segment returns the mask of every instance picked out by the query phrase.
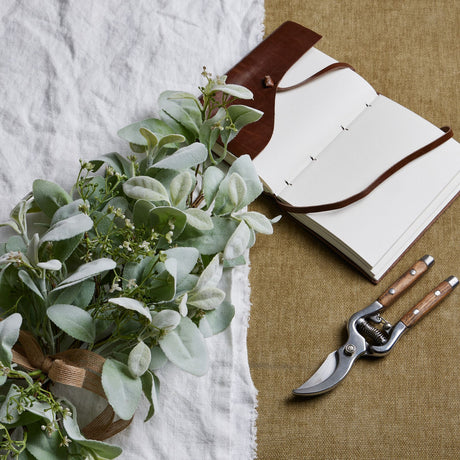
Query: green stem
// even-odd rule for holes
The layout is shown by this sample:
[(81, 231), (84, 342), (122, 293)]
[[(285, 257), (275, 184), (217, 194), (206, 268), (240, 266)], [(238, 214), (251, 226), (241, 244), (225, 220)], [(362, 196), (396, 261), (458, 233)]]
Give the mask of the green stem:
[(49, 337), (49, 344), (51, 347), (51, 354), (55, 354), (55, 342), (51, 324), (49, 320), (47, 320), (47, 330)]
[[(80, 181), (81, 175), (83, 168), (81, 167), (77, 177), (77, 179), (74, 186), (73, 186), (71, 191), (71, 195), (73, 195), (73, 193), (78, 187)], [(82, 196), (81, 189), (78, 189), (78, 193), (81, 197)]]
[(101, 354), (102, 354), (102, 351), (108, 347), (108, 346), (113, 345), (116, 343), (116, 340), (113, 340), (112, 336), (109, 336), (109, 337), (96, 344), (94, 344), (94, 347), (90, 347), (90, 349), (94, 350), (96, 353)]

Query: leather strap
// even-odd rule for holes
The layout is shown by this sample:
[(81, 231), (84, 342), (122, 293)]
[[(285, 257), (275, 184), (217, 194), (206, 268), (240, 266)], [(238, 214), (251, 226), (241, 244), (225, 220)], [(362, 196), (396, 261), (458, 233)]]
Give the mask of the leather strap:
[[(241, 84), (253, 92), (254, 100), (244, 100), (245, 105), (253, 107), (263, 112), (263, 116), (258, 122), (247, 125), (241, 130), (238, 136), (229, 143), (228, 150), (237, 157), (247, 154), (253, 159), (263, 150), (270, 140), (274, 130), (274, 116), (276, 88), (286, 72), (290, 69), (295, 62), (320, 40), (321, 36), (313, 31), (291, 21), (286, 21), (237, 64), (227, 72), (227, 83)], [(271, 82), (268, 82), (265, 76), (270, 76)]]
[(295, 206), (285, 203), (275, 196), (275, 199), (280, 208), (291, 213), (299, 213), (306, 214), (333, 210), (345, 207), (363, 198), (372, 192), (375, 188), (399, 170), (401, 169), (409, 163), (434, 149), (442, 144), (452, 137), (453, 133), (451, 127), (442, 127), (441, 129), (445, 133), (430, 143), (418, 149), (395, 164), (375, 179), (370, 185), (360, 192), (345, 199), (336, 202), (319, 205), (307, 206)]
[(354, 71), (355, 69), (349, 64), (342, 62), (337, 62), (327, 66), (304, 80), (298, 83), (288, 87), (277, 87), (276, 92), (283, 92), (291, 90), (302, 86), (306, 84), (328, 72), (332, 70), (336, 70), (346, 68), (348, 68)]

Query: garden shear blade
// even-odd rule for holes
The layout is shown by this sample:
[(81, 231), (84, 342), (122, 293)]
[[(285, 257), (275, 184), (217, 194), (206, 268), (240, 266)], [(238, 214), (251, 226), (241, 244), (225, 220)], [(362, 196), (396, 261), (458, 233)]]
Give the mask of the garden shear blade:
[(411, 309), (393, 326), (380, 315), (387, 308), (391, 305), (435, 263), (433, 257), (426, 255), (419, 260), (376, 300), (367, 307), (353, 314), (348, 322), (348, 339), (346, 343), (335, 351), (329, 354), (324, 362), (308, 381), (299, 387), (293, 390), (294, 395), (310, 397), (324, 393), (332, 389), (344, 379), (357, 359), (363, 356), (381, 357), (387, 354), (406, 331), (441, 302), (459, 283), (457, 277), (451, 276), (442, 282)]

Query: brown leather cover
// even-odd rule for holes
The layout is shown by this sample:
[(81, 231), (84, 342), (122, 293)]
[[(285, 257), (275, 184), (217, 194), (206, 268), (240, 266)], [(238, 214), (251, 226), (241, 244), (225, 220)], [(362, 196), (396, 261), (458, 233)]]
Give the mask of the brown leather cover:
[[(275, 97), (278, 84), (289, 68), (320, 39), (320, 35), (292, 21), (284, 23), (262, 42), (227, 73), (227, 83), (240, 84), (253, 91), (254, 99), (250, 101), (244, 101), (246, 105), (256, 108), (264, 112), (263, 116), (257, 123), (253, 123), (244, 127), (235, 139), (229, 143), (229, 151), (237, 157), (248, 153), (254, 159), (267, 144), (273, 134)], [(270, 76), (271, 83), (267, 84), (265, 77)]]
[[(264, 112), (263, 117), (256, 123), (250, 124), (243, 128), (235, 140), (229, 143), (229, 150), (236, 158), (247, 153), (253, 159), (261, 152), (271, 139), (274, 127), (274, 119), (275, 97), (278, 92), (288, 91), (303, 85), (334, 69), (349, 68), (354, 69), (348, 63), (337, 62), (328, 66), (302, 81), (289, 87), (279, 87), (279, 82), (292, 65), (322, 37), (318, 34), (292, 21), (284, 23), (269, 36), (227, 73), (227, 82), (242, 85), (253, 91), (254, 99), (245, 103)], [(452, 136), (451, 128), (441, 128), (446, 132), (440, 138), (410, 154), (378, 177), (365, 189), (357, 194), (337, 202), (314, 206), (293, 206), (276, 199), (279, 206), (286, 211), (296, 213), (310, 213), (342, 208), (366, 196), (381, 183), (406, 164), (440, 145)]]
[[(303, 85), (327, 72), (336, 68), (351, 67), (347, 64), (339, 62), (320, 70), (318, 73), (293, 86), (284, 88), (278, 86), (281, 79), (292, 65), (322, 37), (318, 34), (294, 22), (289, 21), (284, 23), (277, 29), (227, 73), (227, 82), (243, 85), (253, 92), (255, 98), (251, 101), (243, 101), (248, 105), (264, 112), (263, 116), (258, 122), (247, 125), (229, 145), (227, 150), (237, 157), (248, 153), (253, 159), (263, 150), (270, 140), (273, 133), (275, 98), (277, 92), (287, 91)], [(281, 201), (274, 197), (279, 207), (290, 213), (309, 213), (341, 208), (364, 197), (395, 172), (403, 167), (413, 160), (435, 148), (453, 136), (450, 127), (444, 127), (444, 134), (434, 141), (409, 154), (378, 177), (365, 189), (357, 194), (335, 203), (327, 203), (322, 205), (295, 207)], [(374, 279), (336, 248), (312, 230), (304, 225), (307, 230), (325, 243), (359, 270), (372, 282), (376, 284), (393, 266), (397, 261), (378, 279)], [(426, 230), (454, 200), (452, 200), (431, 222), (424, 230), (422, 235)], [(420, 235), (411, 245), (420, 238)]]

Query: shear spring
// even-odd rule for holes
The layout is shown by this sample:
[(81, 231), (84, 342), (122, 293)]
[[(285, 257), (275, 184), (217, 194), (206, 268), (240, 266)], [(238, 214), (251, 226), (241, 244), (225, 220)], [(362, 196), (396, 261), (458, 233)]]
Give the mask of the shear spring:
[(384, 345), (388, 341), (388, 337), (386, 333), (370, 324), (364, 319), (360, 319), (356, 324), (357, 329), (368, 341), (372, 341), (374, 345)]

